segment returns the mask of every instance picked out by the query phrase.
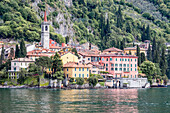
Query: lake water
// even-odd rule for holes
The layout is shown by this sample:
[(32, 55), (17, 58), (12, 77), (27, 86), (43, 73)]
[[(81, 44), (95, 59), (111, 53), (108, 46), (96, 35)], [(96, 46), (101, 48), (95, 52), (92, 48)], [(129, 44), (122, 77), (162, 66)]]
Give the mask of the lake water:
[(166, 113), (170, 112), (170, 87), (166, 88), (162, 88), (140, 89), (93, 89), (87, 90), (89, 89), (77, 90), (78, 89), (72, 90), (65, 90), (43, 89), (0, 89), (0, 113), (24, 113), (22, 112), (31, 113), (48, 112), (61, 113), (72, 112), (70, 113), (79, 112), (97, 112), (95, 113), (102, 112), (108, 112), (106, 113), (114, 112), (137, 113), (135, 112), (148, 113)]

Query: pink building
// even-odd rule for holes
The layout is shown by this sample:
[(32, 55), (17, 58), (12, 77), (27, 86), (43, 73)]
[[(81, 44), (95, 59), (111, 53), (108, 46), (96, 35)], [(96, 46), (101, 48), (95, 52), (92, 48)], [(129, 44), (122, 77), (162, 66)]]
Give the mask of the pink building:
[(129, 55), (119, 54), (101, 54), (99, 60), (100, 63), (104, 65), (106, 71), (107, 71), (112, 74), (113, 74), (113, 77), (116, 78), (126, 77), (131, 78), (138, 78), (137, 62), (138, 57), (136, 56)]

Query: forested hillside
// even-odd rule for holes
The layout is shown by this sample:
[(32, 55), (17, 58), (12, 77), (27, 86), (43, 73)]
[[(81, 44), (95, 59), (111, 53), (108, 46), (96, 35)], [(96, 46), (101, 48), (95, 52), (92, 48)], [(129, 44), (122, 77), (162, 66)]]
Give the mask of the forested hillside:
[(83, 43), (89, 41), (99, 46), (101, 50), (114, 46), (121, 49), (125, 42), (131, 42), (135, 40), (141, 41), (148, 40), (153, 40), (153, 37), (156, 37), (157, 41), (166, 42), (166, 41), (170, 42), (170, 26), (169, 22), (170, 18), (170, 2), (167, 0), (1, 0), (0, 5), (0, 38), (20, 39), (24, 39), (28, 41), (39, 41), (41, 29), (40, 28), (41, 22), (43, 18), (43, 12), (46, 7), (48, 18), (51, 22), (51, 38), (56, 40), (59, 43), (67, 41), (64, 37), (71, 38), (76, 41)]

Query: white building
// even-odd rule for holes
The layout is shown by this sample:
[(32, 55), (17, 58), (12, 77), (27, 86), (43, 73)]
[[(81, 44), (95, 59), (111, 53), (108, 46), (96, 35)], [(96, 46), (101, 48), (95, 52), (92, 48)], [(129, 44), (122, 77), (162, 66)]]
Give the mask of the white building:
[(30, 63), (34, 63), (35, 62), (31, 59), (27, 58), (17, 58), (19, 59), (15, 59), (11, 61), (11, 70), (7, 71), (9, 72), (9, 76), (12, 80), (13, 79), (17, 76), (18, 79), (19, 77), (19, 73), (18, 72), (22, 69), (28, 70), (29, 65)]

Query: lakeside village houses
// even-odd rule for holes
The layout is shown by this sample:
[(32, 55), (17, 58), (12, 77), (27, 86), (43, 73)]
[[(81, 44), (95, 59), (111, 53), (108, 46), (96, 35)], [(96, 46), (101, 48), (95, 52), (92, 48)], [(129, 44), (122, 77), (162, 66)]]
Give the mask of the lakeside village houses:
[[(19, 78), (19, 71), (22, 69), (29, 70), (28, 68), (30, 63), (34, 63), (36, 59), (41, 58), (39, 57), (45, 56), (49, 57), (54, 56), (56, 52), (58, 52), (63, 63), (63, 67), (64, 75), (67, 81), (71, 78), (81, 77), (87, 80), (90, 76), (90, 74), (100, 74), (106, 81), (109, 80), (114, 80), (110, 82), (113, 86), (115, 80), (116, 81), (119, 82), (119, 85), (121, 80), (122, 82), (122, 78), (125, 78), (129, 83), (134, 84), (134, 80), (137, 88), (141, 82), (138, 77), (137, 61), (138, 57), (136, 55), (136, 47), (133, 47), (125, 48), (124, 51), (116, 48), (114, 47), (104, 50), (103, 52), (99, 51), (98, 47), (92, 44), (87, 43), (80, 45), (73, 46), (68, 44), (64, 44), (64, 43), (60, 46), (58, 43), (51, 39), (50, 40), (49, 25), (50, 25), (48, 21), (47, 22), (46, 11), (44, 14), (44, 22), (42, 22), (41, 27), (41, 41), (38, 45), (38, 46), (35, 44), (26, 46), (27, 50), (27, 58), (18, 58), (11, 61), (11, 70), (7, 71), (9, 72), (9, 78), (13, 79), (18, 78)], [(148, 47), (148, 41), (146, 41), (145, 45), (144, 45), (140, 48), (144, 48), (140, 51), (146, 53), (146, 51)], [(76, 48), (78, 52), (79, 58), (75, 55), (71, 51), (72, 48)], [(127, 54), (130, 50), (132, 54), (132, 55)], [(105, 71), (108, 73), (100, 73), (103, 72)]]

